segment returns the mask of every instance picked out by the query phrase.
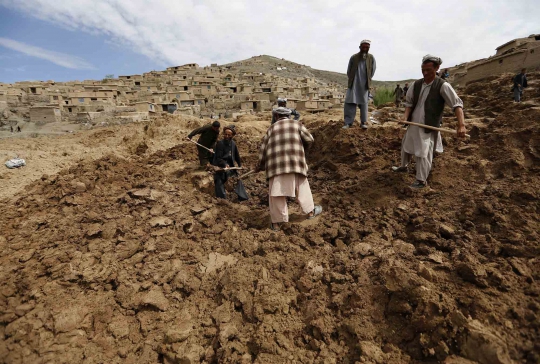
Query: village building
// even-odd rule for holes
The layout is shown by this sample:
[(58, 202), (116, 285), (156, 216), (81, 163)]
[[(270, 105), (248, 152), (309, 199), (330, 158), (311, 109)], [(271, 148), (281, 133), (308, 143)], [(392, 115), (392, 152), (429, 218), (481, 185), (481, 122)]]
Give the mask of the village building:
[(57, 122), (61, 121), (61, 115), (60, 108), (56, 106), (37, 106), (35, 107), (30, 107), (29, 112), (30, 117), (30, 121), (37, 124), (41, 124), (53, 122)]

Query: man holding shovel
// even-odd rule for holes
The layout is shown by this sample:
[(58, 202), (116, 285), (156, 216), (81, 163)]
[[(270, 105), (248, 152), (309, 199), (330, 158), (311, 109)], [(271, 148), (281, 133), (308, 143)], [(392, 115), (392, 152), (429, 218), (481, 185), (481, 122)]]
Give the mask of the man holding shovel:
[(235, 166), (235, 163), (238, 167), (242, 167), (241, 159), (237, 148), (233, 138), (236, 134), (235, 125), (231, 125), (223, 128), (223, 139), (219, 141), (216, 145), (215, 153), (213, 159), (212, 164), (220, 169), (214, 173), (215, 193), (217, 198), (225, 199), (226, 195), (225, 184), (229, 177), (236, 174), (236, 170), (226, 170)]
[(213, 151), (212, 149), (216, 142), (219, 135), (220, 128), (220, 124), (218, 121), (214, 121), (213, 123), (205, 125), (192, 131), (187, 137), (190, 141), (195, 135), (201, 134), (198, 140), (198, 146), (197, 146), (200, 165), (202, 167), (209, 165), (211, 160)]
[(296, 197), (304, 213), (311, 219), (319, 215), (322, 211), (322, 207), (314, 204), (313, 198), (307, 177), (308, 168), (305, 157), (304, 145), (309, 145), (313, 143), (314, 139), (304, 125), (289, 118), (292, 110), (284, 107), (280, 107), (275, 110), (278, 120), (270, 126), (265, 135), (260, 149), (259, 158), (255, 171), (265, 170), (269, 185), (269, 204), (272, 230), (279, 230), (281, 222), (288, 222), (288, 217), (287, 197)]
[[(465, 131), (463, 108), (463, 103), (449, 83), (436, 76), (437, 71), (442, 63), (441, 58), (431, 55), (427, 55), (423, 58), (421, 67), (424, 78), (417, 80), (409, 90), (406, 95), (404, 120), (433, 127), (440, 128), (442, 121), (443, 110), (446, 104), (452, 108), (458, 121), (457, 132), (457, 137), (465, 137)], [(396, 172), (406, 172), (409, 161), (414, 154), (416, 161), (416, 181), (410, 186), (417, 189), (426, 187), (426, 181), (431, 170), (434, 151), (442, 153), (442, 140), (439, 132), (416, 125), (410, 125), (402, 141), (401, 156), (401, 167), (391, 167)]]

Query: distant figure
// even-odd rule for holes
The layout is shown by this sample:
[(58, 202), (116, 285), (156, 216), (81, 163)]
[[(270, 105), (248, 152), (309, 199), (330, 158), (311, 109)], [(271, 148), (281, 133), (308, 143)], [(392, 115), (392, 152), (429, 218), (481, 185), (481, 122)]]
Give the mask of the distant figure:
[(442, 73), (441, 77), (444, 81), (445, 80), (449, 78), (449, 74), (448, 69), (445, 69)]
[(407, 83), (406, 83), (403, 89), (403, 97), (404, 99), (406, 95), (409, 88), (409, 84)]
[(367, 130), (368, 102), (368, 96), (371, 85), (371, 81), (376, 69), (376, 62), (373, 55), (369, 53), (371, 40), (362, 40), (359, 47), (360, 52), (350, 57), (347, 71), (348, 81), (348, 87), (345, 100), (344, 109), (344, 124), (343, 129), (347, 129), (352, 126), (356, 115), (356, 107), (360, 108), (360, 113), (361, 127)]
[[(277, 102), (278, 108), (286, 108), (287, 103), (287, 99), (285, 98), (278, 98)], [(300, 114), (294, 109), (289, 109), (294, 117), (294, 120), (299, 120), (300, 116)], [(278, 114), (273, 109), (272, 113), (272, 117), (271, 124), (273, 124), (277, 121), (278, 117)]]
[(393, 92), (392, 94), (394, 97), (395, 105), (397, 109), (400, 106), (401, 100), (403, 96), (403, 90), (398, 83), (397, 86)]
[(526, 70), (527, 69), (523, 68), (520, 73), (519, 73), (514, 77), (513, 81), (514, 85), (512, 89), (514, 96), (514, 102), (521, 102), (521, 99), (523, 95), (523, 89), (528, 86), (527, 85)]
[(17, 126), (17, 132), (21, 132), (21, 130), (20, 126)]
[(13, 126), (10, 126), (10, 130), (12, 134), (14, 131)]

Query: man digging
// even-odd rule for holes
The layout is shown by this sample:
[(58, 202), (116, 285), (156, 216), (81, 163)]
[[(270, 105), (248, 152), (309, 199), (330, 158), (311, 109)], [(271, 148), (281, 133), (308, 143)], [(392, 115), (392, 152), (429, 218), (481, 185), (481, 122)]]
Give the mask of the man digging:
[(314, 204), (313, 198), (307, 178), (308, 167), (305, 158), (304, 144), (309, 145), (315, 140), (304, 125), (289, 118), (291, 111), (283, 106), (275, 110), (277, 114), (277, 121), (269, 127), (264, 137), (260, 150), (258, 163), (255, 169), (256, 173), (264, 169), (269, 183), (269, 204), (272, 230), (279, 230), (281, 223), (289, 221), (287, 202), (287, 197), (296, 197), (298, 202), (308, 219), (314, 218), (322, 212), (322, 207)]
[[(281, 107), (287, 108), (287, 99), (285, 98), (278, 98), (277, 101), (278, 108)], [(291, 115), (294, 116), (294, 120), (299, 120), (300, 116), (296, 109), (290, 109), (291, 111)], [(274, 109), (272, 112), (272, 119), (271, 124), (274, 124), (277, 120), (278, 114), (277, 114)]]
[[(216, 144), (215, 153), (213, 159), (212, 164), (222, 169), (226, 169), (230, 167), (235, 167), (235, 163), (240, 168), (242, 164), (238, 149), (233, 139), (236, 134), (236, 130), (234, 124), (223, 128), (223, 139)], [(225, 184), (230, 176), (237, 175), (236, 170), (221, 170), (214, 173), (215, 193), (217, 198), (225, 199), (226, 195)]]
[[(442, 117), (445, 104), (452, 108), (458, 121), (457, 132), (457, 137), (465, 137), (465, 131), (463, 108), (463, 103), (449, 83), (436, 76), (437, 71), (442, 63), (441, 58), (426, 54), (422, 61), (421, 69), (424, 78), (417, 80), (407, 92), (405, 104), (406, 109), (403, 119), (407, 121), (439, 128), (442, 122)], [(407, 172), (410, 159), (414, 155), (416, 159), (416, 180), (410, 187), (418, 189), (426, 187), (426, 181), (431, 170), (434, 151), (442, 153), (443, 149), (440, 132), (416, 126), (410, 125), (402, 141), (401, 156), (401, 166), (391, 168), (396, 172)]]
[(350, 57), (347, 71), (348, 81), (348, 87), (345, 99), (344, 110), (344, 121), (345, 125), (341, 128), (346, 129), (352, 127), (356, 114), (356, 107), (360, 108), (360, 119), (362, 128), (367, 130), (368, 102), (369, 91), (371, 87), (372, 79), (376, 69), (376, 64), (374, 56), (369, 53), (371, 40), (362, 40), (360, 46), (360, 52)]
[(216, 142), (219, 135), (220, 128), (220, 124), (218, 121), (214, 121), (213, 123), (205, 125), (192, 131), (187, 137), (188, 140), (190, 140), (196, 135), (200, 134), (198, 142), (201, 146), (198, 145), (197, 147), (200, 166), (203, 167), (210, 165), (210, 161), (212, 157), (212, 153), (208, 149), (212, 149)]

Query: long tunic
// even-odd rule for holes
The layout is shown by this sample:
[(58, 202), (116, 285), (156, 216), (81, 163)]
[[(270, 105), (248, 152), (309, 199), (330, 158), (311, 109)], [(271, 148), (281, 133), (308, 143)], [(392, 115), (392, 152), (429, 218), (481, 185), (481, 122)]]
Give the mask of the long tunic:
[[(426, 133), (424, 129), (417, 126), (409, 125), (402, 144), (404, 151), (409, 154), (412, 154), (419, 158), (427, 158), (430, 147), (430, 143), (432, 140), (432, 133)], [(412, 114), (411, 121), (420, 124), (425, 124), (425, 114), (424, 105), (433, 83), (427, 84), (423, 82), (418, 102)], [(463, 102), (449, 83), (445, 82), (441, 87), (440, 94), (445, 101), (445, 104), (453, 109), (457, 107), (463, 107)], [(410, 87), (406, 95), (405, 107), (413, 107), (414, 87)], [(436, 144), (436, 152), (443, 153), (442, 139), (439, 134)]]
[[(358, 63), (358, 68), (354, 80), (353, 87), (348, 89), (346, 94), (345, 103), (362, 104), (368, 104), (368, 91), (367, 80), (366, 59), (360, 59)], [(374, 57), (373, 59), (373, 63), (372, 78), (376, 70), (376, 62)]]

